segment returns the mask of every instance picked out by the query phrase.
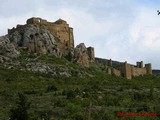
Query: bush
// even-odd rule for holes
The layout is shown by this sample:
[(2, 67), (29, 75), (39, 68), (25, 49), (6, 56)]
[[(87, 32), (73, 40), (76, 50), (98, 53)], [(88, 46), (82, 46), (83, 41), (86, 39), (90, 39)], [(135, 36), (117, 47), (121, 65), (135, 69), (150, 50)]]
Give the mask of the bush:
[(57, 91), (57, 87), (54, 85), (49, 85), (47, 88), (47, 92)]
[(25, 94), (19, 93), (18, 94), (18, 98), (16, 102), (16, 106), (10, 109), (10, 120), (28, 120), (28, 110), (30, 106), (30, 104), (27, 100), (26, 96), (23, 95)]
[(76, 92), (73, 90), (69, 90), (67, 93), (67, 99), (72, 99), (76, 97)]

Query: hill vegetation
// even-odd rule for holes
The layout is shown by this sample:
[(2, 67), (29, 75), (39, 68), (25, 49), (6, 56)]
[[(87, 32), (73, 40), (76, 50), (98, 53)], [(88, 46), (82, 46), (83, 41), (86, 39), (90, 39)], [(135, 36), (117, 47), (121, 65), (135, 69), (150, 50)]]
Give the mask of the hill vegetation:
[[(9, 65), (3, 66), (2, 64), (0, 67), (0, 120), (6, 120), (13, 116), (14, 110), (18, 110), (22, 106), (29, 103), (28, 109), (25, 109), (27, 113), (27, 120), (40, 120), (42, 119), (49, 120), (53, 119), (58, 120), (83, 120), (85, 119), (98, 120), (151, 120), (160, 119), (159, 115), (160, 113), (160, 107), (159, 103), (160, 99), (160, 78), (159, 74), (149, 75), (142, 76), (133, 78), (132, 80), (128, 80), (122, 77), (118, 77), (106, 74), (104, 66), (97, 66), (97, 64), (90, 63), (90, 68), (83, 67), (77, 64), (70, 62), (63, 58), (58, 58), (51, 56), (46, 55), (42, 55), (38, 56), (34, 54), (28, 54), (24, 52), (18, 59), (20, 63), (20, 65), (9, 67)], [(33, 70), (29, 70), (25, 65), (32, 62), (39, 64), (48, 64), (58, 68), (63, 68), (68, 69), (71, 73), (70, 75), (66, 74), (53, 74), (53, 72), (46, 72)], [(130, 112), (143, 113), (141, 112), (150, 113), (157, 113), (157, 116), (154, 117), (150, 116), (146, 117), (142, 116), (128, 117), (118, 117), (116, 112), (123, 112), (127, 113)], [(18, 102), (16, 101), (21, 101), (22, 103)]]

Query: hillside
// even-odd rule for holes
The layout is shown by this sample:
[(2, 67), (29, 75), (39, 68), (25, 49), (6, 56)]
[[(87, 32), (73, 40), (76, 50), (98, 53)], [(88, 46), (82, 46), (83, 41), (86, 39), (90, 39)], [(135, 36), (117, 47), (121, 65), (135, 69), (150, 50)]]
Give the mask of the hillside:
[[(159, 102), (160, 98), (159, 91), (160, 93), (160, 82), (159, 80), (160, 76), (156, 75), (148, 75), (141, 77), (136, 77), (131, 80), (127, 80), (122, 77), (117, 77), (106, 74), (103, 67), (98, 67), (93, 64), (89, 68), (83, 67), (77, 64), (74, 64), (64, 59), (60, 58), (52, 57), (47, 55), (43, 55), (39, 56), (28, 54), (24, 52), (18, 59), (22, 65), (20, 66), (9, 66), (5, 68), (1, 65), (0, 74), (0, 119), (5, 120), (9, 118), (11, 108), (16, 105), (17, 93), (23, 93), (31, 104), (28, 111), (29, 115), (29, 119), (39, 120), (43, 118), (48, 119), (73, 120), (83, 120), (84, 116), (88, 117), (88, 111), (91, 103), (91, 119), (96, 120), (105, 120), (110, 119), (119, 120), (127, 119), (124, 117), (117, 117), (115, 112), (138, 112), (136, 113), (147, 112), (145, 113), (153, 112), (159, 114), (160, 110)], [(43, 71), (36, 71), (38, 67), (31, 69), (34, 71), (30, 71), (24, 64), (29, 63), (32, 65), (36, 64), (38, 65), (43, 64), (43, 69), (38, 68)], [(44, 65), (47, 66), (47, 65), (57, 67), (56, 73), (50, 72), (45, 72)], [(158, 119), (158, 117), (126, 117), (129, 119), (143, 120)]]
[[(74, 46), (73, 30), (66, 21), (60, 19), (54, 22), (49, 22), (40, 18), (29, 18), (25, 25), (17, 25), (17, 27), (8, 30), (8, 34), (0, 37), (0, 116), (0, 120), (47, 120), (118, 120), (145, 120), (160, 119), (160, 108), (159, 104), (160, 98), (160, 74), (156, 71), (153, 70), (153, 75), (150, 63), (143, 65), (143, 61), (137, 62), (137, 64), (133, 65), (126, 62), (120, 62), (107, 59), (95, 58), (94, 53), (94, 47), (86, 47), (84, 43), (81, 43), (75, 47)], [(116, 115), (120, 112), (127, 113), (135, 113), (140, 115), (127, 117), (126, 115), (118, 116)]]

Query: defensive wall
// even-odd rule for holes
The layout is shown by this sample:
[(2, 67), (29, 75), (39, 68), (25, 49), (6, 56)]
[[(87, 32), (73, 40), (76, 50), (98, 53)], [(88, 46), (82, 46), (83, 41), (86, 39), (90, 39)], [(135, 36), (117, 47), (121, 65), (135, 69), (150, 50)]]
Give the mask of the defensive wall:
[(111, 59), (107, 60), (108, 59), (95, 58), (95, 61), (104, 64), (102, 65), (106, 65), (106, 72), (109, 74), (117, 76), (122, 76), (128, 79), (132, 79), (132, 77), (141, 76), (142, 76), (146, 74), (152, 74), (152, 67), (150, 63), (143, 65), (143, 61), (137, 62), (136, 65), (133, 65), (126, 62), (128, 61), (123, 62), (113, 61)]

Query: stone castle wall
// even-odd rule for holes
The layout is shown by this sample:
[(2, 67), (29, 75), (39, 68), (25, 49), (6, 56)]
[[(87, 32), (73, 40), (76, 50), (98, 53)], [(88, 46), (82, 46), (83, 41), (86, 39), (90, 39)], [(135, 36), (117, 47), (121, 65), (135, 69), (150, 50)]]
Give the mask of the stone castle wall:
[(146, 74), (146, 68), (142, 68), (132, 67), (132, 75), (133, 77), (142, 75), (142, 76)]
[(126, 62), (122, 63), (124, 62), (113, 61), (110, 59), (106, 60), (108, 59), (95, 58), (96, 62), (103, 64), (103, 65), (106, 64), (106, 72), (109, 74), (117, 76), (122, 76), (128, 79), (132, 79), (132, 77), (141, 76), (145, 75), (146, 74), (152, 74), (152, 68), (150, 62), (149, 64), (145, 64), (145, 66), (143, 66), (143, 61), (137, 62), (136, 65), (133, 65)]
[(111, 75), (117, 76), (121, 76), (121, 71), (112, 67), (108, 67), (106, 72)]
[(137, 66), (135, 66), (130, 64), (129, 65), (126, 61), (122, 67), (121, 71), (122, 71), (123, 76), (127, 78), (128, 79), (132, 79), (132, 77), (138, 76), (142, 76), (146, 74), (152, 74), (152, 71), (151, 64), (146, 64), (144, 68), (143, 65), (143, 61), (139, 62), (137, 62)]

